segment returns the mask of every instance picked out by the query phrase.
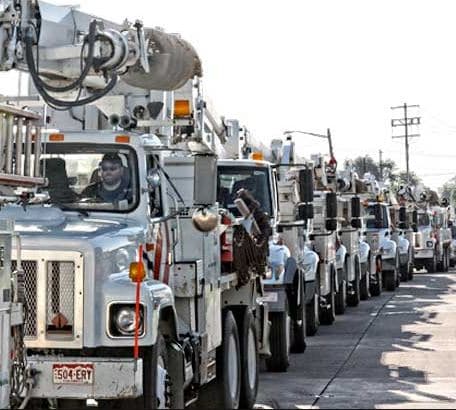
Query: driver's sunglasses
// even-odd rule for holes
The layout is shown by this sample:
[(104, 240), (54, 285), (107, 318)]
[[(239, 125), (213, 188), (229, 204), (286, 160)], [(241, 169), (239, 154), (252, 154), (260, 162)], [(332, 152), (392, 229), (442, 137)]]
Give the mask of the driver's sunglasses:
[(102, 165), (101, 168), (103, 172), (110, 171), (115, 171), (121, 168), (119, 167), (121, 166), (116, 165), (110, 166)]

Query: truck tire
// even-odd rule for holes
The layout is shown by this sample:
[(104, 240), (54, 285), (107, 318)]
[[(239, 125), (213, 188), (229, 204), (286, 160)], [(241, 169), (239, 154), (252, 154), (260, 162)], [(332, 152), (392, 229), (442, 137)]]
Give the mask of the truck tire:
[(361, 270), (362, 276), (360, 282), (360, 300), (364, 300), (363, 301), (368, 299), (370, 295), (369, 292), (369, 282), (368, 278), (370, 274), (368, 268), (370, 265), (369, 261), (361, 265)]
[[(169, 389), (169, 375), (159, 374), (164, 370), (167, 374), (168, 358), (165, 340), (161, 332), (158, 331), (157, 339), (155, 345), (144, 349), (143, 360), (143, 395), (134, 400), (99, 400), (99, 408), (106, 409), (119, 408), (133, 410), (164, 408), (171, 408)], [(164, 386), (158, 386), (157, 380), (162, 378), (167, 380)]]
[(389, 270), (383, 272), (385, 284), (385, 289), (388, 291), (394, 291), (396, 288), (397, 282), (395, 272), (394, 270)]
[[(317, 333), (319, 325), (319, 294), (317, 293), (313, 295), (313, 296), (310, 302), (306, 306), (306, 336), (313, 336)], [(319, 287), (319, 282), (318, 285)]]
[(351, 286), (352, 292), (351, 294), (347, 296), (347, 305), (351, 307), (355, 307), (359, 305), (360, 299), (360, 266), (359, 261), (357, 258), (355, 261), (355, 279), (351, 282)]
[(400, 285), (401, 280), (400, 269), (400, 256), (398, 252), (397, 251), (396, 258), (395, 269), (394, 271), (396, 283), (396, 287), (397, 289)]
[(339, 279), (342, 275), (342, 280), (339, 284), (338, 290), (335, 295), (335, 313), (338, 315), (344, 314), (346, 309), (347, 303), (347, 291), (346, 272), (345, 268), (343, 269), (339, 269), (338, 272), (338, 277)]
[(401, 265), (400, 268), (400, 277), (401, 281), (407, 282), (409, 279), (409, 267), (408, 262), (407, 264)]
[(271, 357), (266, 359), (266, 367), (269, 372), (286, 372), (289, 366), (289, 360), (291, 336), (291, 319), (288, 312), (288, 306), (284, 312), (270, 312), (270, 319), (271, 324), (270, 333), (270, 343)]
[(448, 248), (444, 248), (444, 253), (443, 268), (443, 272), (448, 272), (449, 268), (449, 252)]
[(305, 294), (304, 283), (301, 287), (301, 294), (300, 296), (301, 304), (296, 306), (296, 313), (292, 324), (293, 328), (291, 346), (291, 352), (296, 353), (304, 353), (306, 346), (306, 339), (305, 341), (306, 333), (306, 313)]
[(238, 409), (240, 401), (241, 381), (241, 357), (238, 328), (232, 312), (226, 309), (223, 313), (223, 320), (222, 343), (217, 349), (216, 354), (216, 371), (217, 375), (215, 380), (211, 381), (206, 387), (201, 390), (198, 403), (198, 408), (206, 408), (211, 409), (215, 408)]
[(434, 253), (432, 260), (427, 261), (425, 266), (428, 273), (435, 273), (437, 270), (437, 254), (435, 250)]
[(258, 391), (259, 375), (259, 359), (257, 333), (254, 316), (251, 310), (247, 307), (242, 318), (242, 326), (239, 326), (239, 335), (241, 358), (241, 382), (240, 405), (241, 408), (252, 409), (255, 403)]
[(324, 307), (319, 306), (319, 311), (320, 323), (324, 325), (330, 325), (334, 323), (336, 314), (335, 309), (335, 276), (333, 271), (331, 275), (331, 279), (330, 292), (329, 294), (325, 296), (326, 302), (326, 306)]
[(370, 282), (370, 292), (372, 296), (380, 296), (382, 291), (382, 273), (380, 269), (381, 269), (381, 261), (380, 257), (377, 257), (376, 262), (376, 272), (375, 274), (376, 282)]
[(414, 274), (414, 249), (412, 249), (409, 257), (408, 274), (408, 281), (413, 280)]

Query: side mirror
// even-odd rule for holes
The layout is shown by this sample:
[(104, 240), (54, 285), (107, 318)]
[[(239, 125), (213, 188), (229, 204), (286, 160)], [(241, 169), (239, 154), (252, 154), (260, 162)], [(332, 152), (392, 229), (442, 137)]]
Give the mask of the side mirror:
[(194, 158), (194, 190), (193, 199), (194, 205), (201, 206), (207, 206), (212, 205), (216, 202), (217, 168), (217, 161), (215, 155), (207, 155), (197, 154)]
[(351, 226), (356, 229), (361, 229), (362, 227), (362, 223), (361, 219), (357, 218), (353, 218), (351, 221)]
[(407, 211), (406, 207), (400, 207), (399, 210), (399, 222), (404, 222), (404, 224), (407, 220)]
[(299, 194), (301, 202), (309, 203), (313, 201), (314, 196), (314, 192), (313, 173), (311, 169), (303, 169), (299, 171)]
[(299, 220), (303, 220), (312, 219), (314, 218), (314, 209), (313, 204), (303, 204), (298, 207), (298, 212)]
[(415, 209), (412, 214), (412, 220), (413, 224), (417, 226), (418, 224), (418, 213)]
[(332, 232), (337, 230), (337, 220), (335, 219), (327, 219), (325, 225), (326, 230)]
[(161, 180), (160, 174), (158, 169), (150, 169), (148, 172), (146, 179), (148, 186), (148, 187), (150, 191), (154, 191), (156, 189), (160, 186)]
[(351, 200), (351, 208), (352, 218), (360, 218), (361, 214), (361, 202), (359, 197), (352, 197)]
[(337, 218), (337, 194), (332, 192), (326, 194), (326, 217), (329, 218)]

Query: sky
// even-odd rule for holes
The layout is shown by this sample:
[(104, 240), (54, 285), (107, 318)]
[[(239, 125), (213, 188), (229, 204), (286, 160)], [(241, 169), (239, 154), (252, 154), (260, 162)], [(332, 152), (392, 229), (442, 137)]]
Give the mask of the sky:
[[(392, 139), (391, 118), (401, 118), (402, 110), (392, 111), (390, 107), (405, 104), (420, 105), (410, 113), (421, 118), (420, 137), (410, 139), (410, 168), (420, 176), (426, 185), (437, 188), (456, 174), (456, 5), (455, 1), (389, 0), (376, 1), (356, 0), (274, 0), (232, 0), (228, 2), (200, 0), (130, 0), (126, 3), (103, 0), (79, 0), (80, 10), (118, 22), (141, 19), (147, 27), (159, 26), (172, 33), (179, 33), (195, 47), (203, 62), (205, 94), (209, 96), (218, 112), (228, 118), (238, 118), (258, 138), (264, 140), (280, 137), (284, 131), (290, 129), (322, 133), (331, 128), (336, 157), (340, 163), (346, 158), (369, 155), (378, 161), (380, 149), (384, 158), (392, 158), (401, 169), (405, 169), (404, 139)], [(299, 152), (305, 156), (328, 149), (325, 140), (296, 133), (295, 138)], [(0, 74), (0, 85), (4, 90), (11, 85), (7, 74)], [(68, 5), (69, 1), (55, 0), (54, 4)]]

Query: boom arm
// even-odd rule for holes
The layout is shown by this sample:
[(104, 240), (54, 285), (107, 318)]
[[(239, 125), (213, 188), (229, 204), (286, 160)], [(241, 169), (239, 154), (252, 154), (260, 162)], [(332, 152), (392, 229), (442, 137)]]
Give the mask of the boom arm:
[[(37, 0), (0, 0), (0, 71), (17, 69), (29, 72), (38, 91), (49, 104), (60, 107), (71, 107), (92, 102), (106, 94), (115, 86), (119, 77), (129, 85), (146, 89), (165, 90), (175, 90), (195, 76), (202, 76), (201, 62), (193, 47), (176, 35), (169, 34), (157, 29), (144, 28), (141, 22), (137, 21), (133, 24), (126, 21), (121, 25), (91, 16), (67, 6), (56, 6)], [(91, 94), (87, 97), (80, 98), (81, 88), (90, 88)], [(63, 100), (55, 95), (67, 97), (78, 94), (74, 101)]]

